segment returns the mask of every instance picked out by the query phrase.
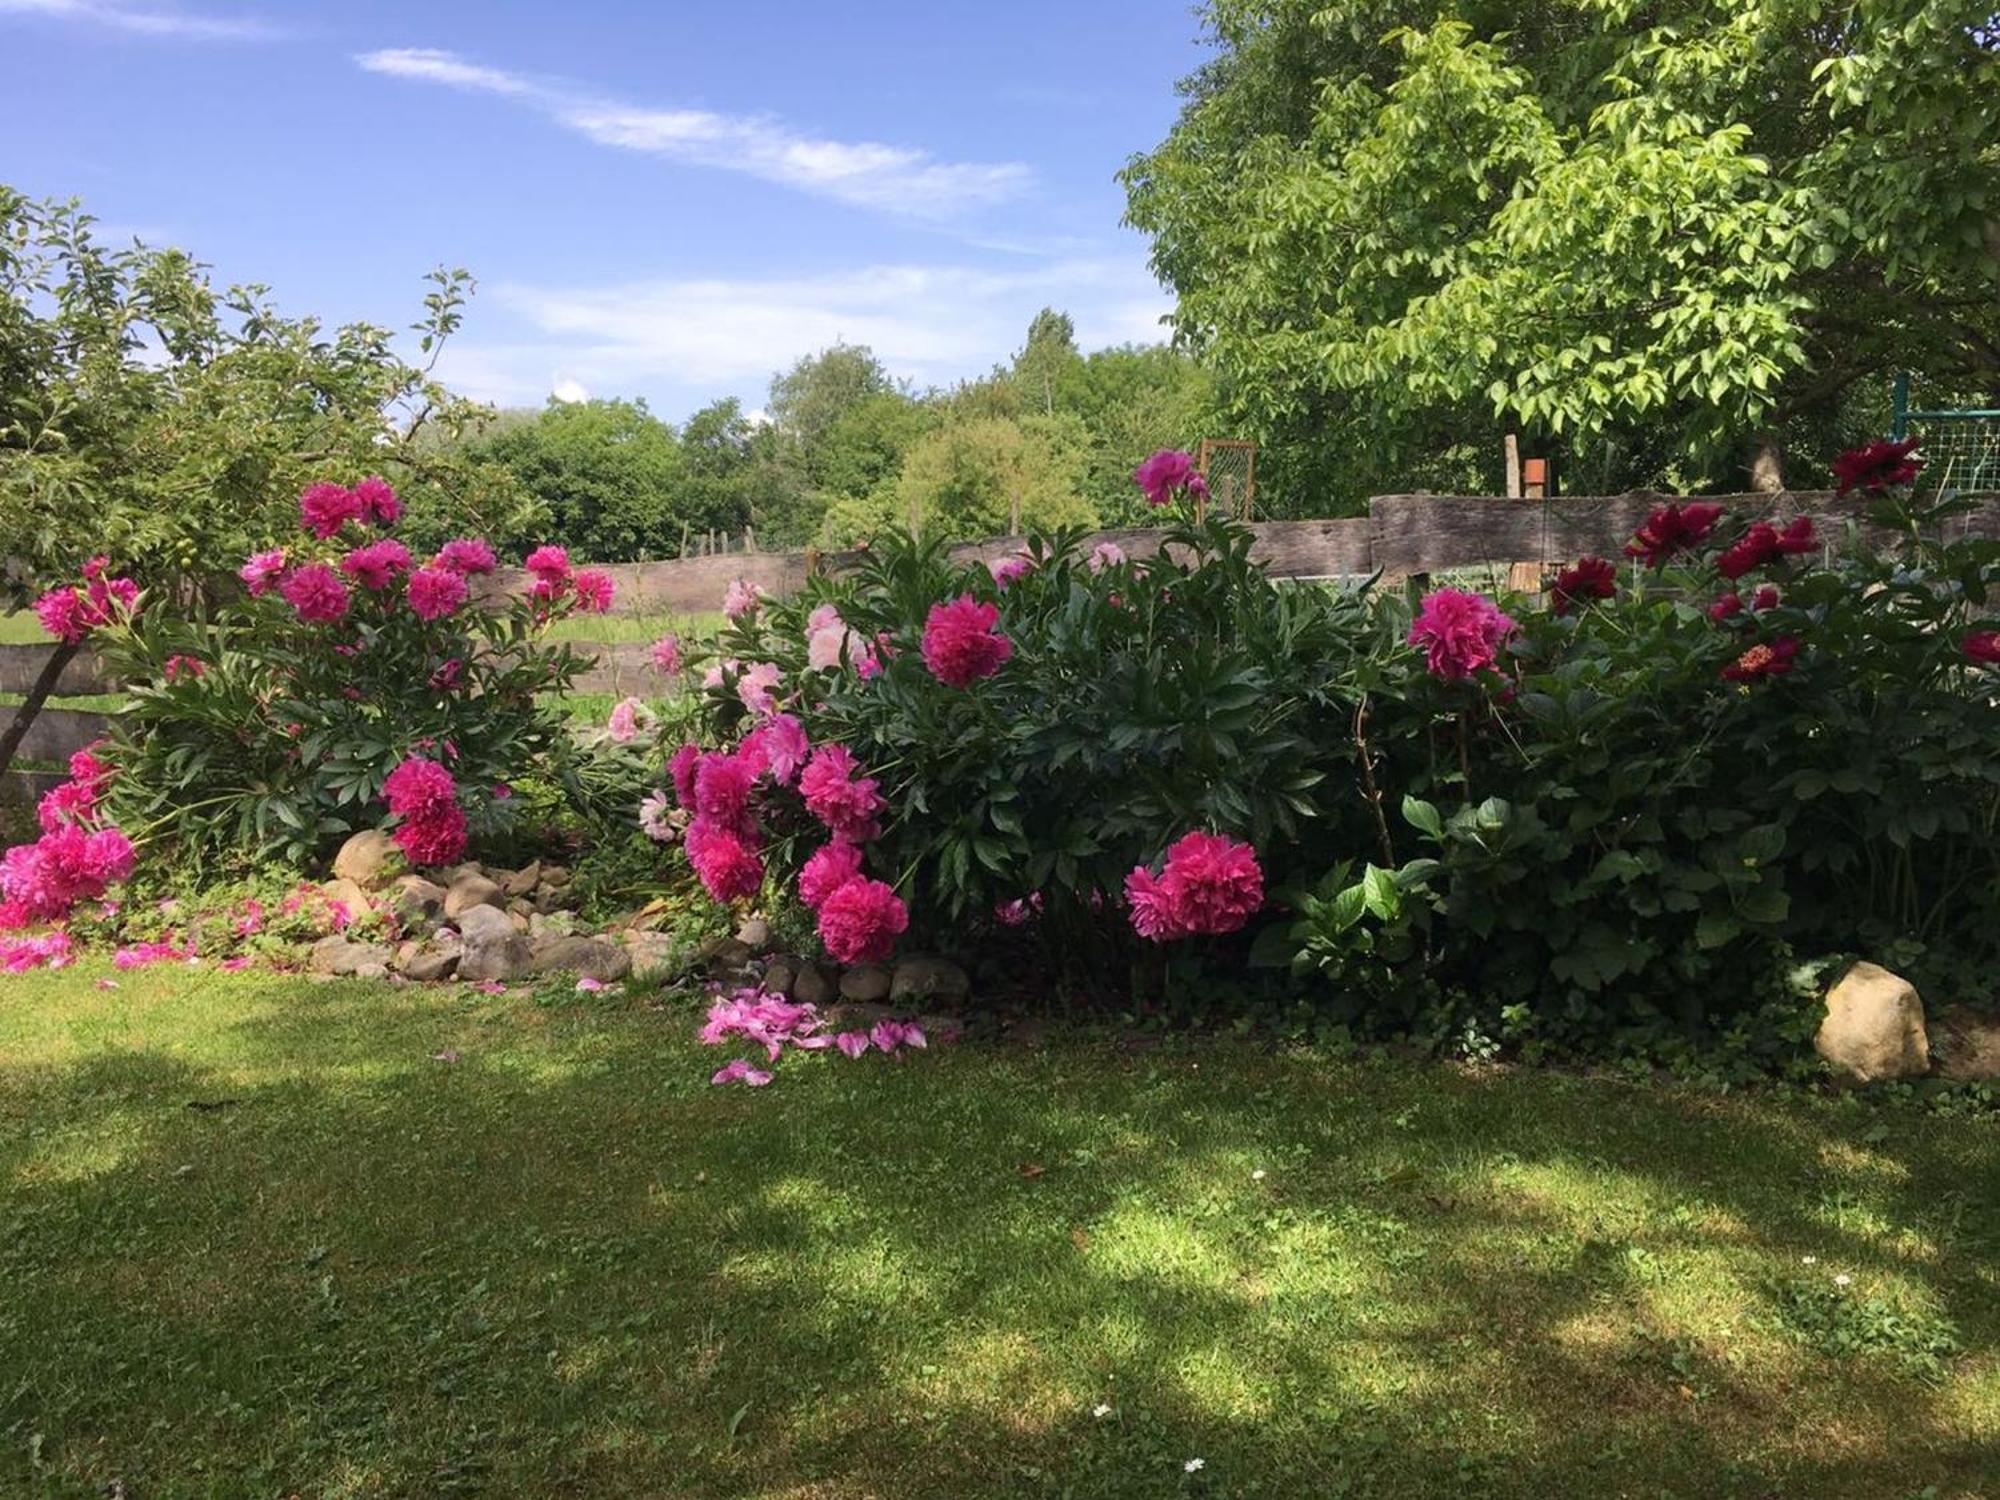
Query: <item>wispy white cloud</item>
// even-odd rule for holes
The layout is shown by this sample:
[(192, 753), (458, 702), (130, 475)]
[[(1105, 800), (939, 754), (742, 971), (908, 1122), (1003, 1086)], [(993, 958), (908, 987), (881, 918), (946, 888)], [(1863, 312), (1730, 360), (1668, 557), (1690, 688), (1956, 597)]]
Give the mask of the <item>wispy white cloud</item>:
[(1129, 260), (1074, 260), (1002, 272), (959, 265), (893, 265), (834, 275), (760, 280), (686, 279), (584, 287), (503, 284), (489, 289), (502, 314), (524, 325), (523, 335), (504, 342), (463, 341), (448, 350), (439, 371), (449, 383), (471, 395), (503, 404), (539, 404), (551, 391), (569, 384), (608, 394), (754, 389), (800, 356), (840, 341), (869, 345), (894, 375), (927, 386), (982, 374), (1020, 347), (1034, 312), (1049, 304), (1071, 312), (1082, 347), (1159, 340), (1170, 302), (1136, 255)]
[(537, 109), (562, 126), (597, 143), (708, 167), (739, 172), (843, 202), (921, 219), (947, 219), (967, 209), (1012, 198), (1032, 184), (1032, 170), (1020, 163), (965, 163), (941, 161), (925, 150), (870, 142), (847, 142), (812, 138), (770, 117), (729, 115), (705, 110), (655, 108), (591, 96), (571, 87), (472, 62), (455, 53), (439, 49), (403, 48), (368, 52), (355, 57), (360, 67), (378, 74), (499, 95)]
[(212, 15), (120, 4), (112, 0), (0, 0), (0, 15), (27, 15), (75, 22), (132, 34), (211, 41), (240, 41), (271, 40), (285, 34), (283, 29), (257, 17)]

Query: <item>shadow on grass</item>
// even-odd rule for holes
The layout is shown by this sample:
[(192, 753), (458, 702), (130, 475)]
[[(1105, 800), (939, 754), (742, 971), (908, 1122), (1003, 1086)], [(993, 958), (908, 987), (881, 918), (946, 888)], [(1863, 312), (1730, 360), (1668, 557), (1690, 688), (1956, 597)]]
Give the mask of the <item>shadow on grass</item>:
[[(220, 1062), (106, 1047), (68, 1066), (0, 1074), (6, 1180), (0, 1321), (0, 1482), (26, 1493), (97, 1495), (116, 1477), (139, 1499), (206, 1494), (976, 1496), (1581, 1494), (1850, 1496), (1983, 1495), (1996, 1480), (1996, 1138), (1990, 1127), (1909, 1119), (1872, 1144), (1868, 1117), (1542, 1076), (1362, 1067), (1228, 1049), (1131, 1057), (1084, 1045), (1033, 1055), (945, 1049), (911, 1061), (799, 1059), (766, 1091), (711, 1090), (685, 1014), (412, 1008), (372, 1025), (375, 992), (358, 988), (243, 1014)], [(1835, 1269), (1943, 1309), (1961, 1345), (1943, 1381), (1921, 1382), (1889, 1357), (1823, 1358), (1783, 1332), (1785, 1286)]]

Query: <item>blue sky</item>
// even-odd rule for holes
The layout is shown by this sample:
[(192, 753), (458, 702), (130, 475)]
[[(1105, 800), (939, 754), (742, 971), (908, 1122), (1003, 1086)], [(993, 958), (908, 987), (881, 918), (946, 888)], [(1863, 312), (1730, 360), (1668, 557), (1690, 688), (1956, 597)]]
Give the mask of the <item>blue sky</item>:
[(1144, 239), (1121, 226), (1120, 165), (1161, 138), (1175, 114), (1174, 82), (1205, 56), (1186, 0), (1017, 0), (1001, 6), (942, 0), (495, 3), (358, 0), (259, 5), (199, 0), (0, 0), (0, 179), (35, 196), (81, 196), (111, 232), (184, 246), (228, 279), (268, 282), (284, 310), (404, 326), (416, 315), (423, 273), (438, 262), (469, 267), (481, 282), (464, 331), (442, 368), (452, 384), (486, 400), (536, 405), (551, 393), (642, 396), (675, 420), (719, 393), (761, 406), (771, 371), (837, 338), (871, 344), (894, 372), (924, 385), (981, 373), (1019, 347), (1031, 314), (1047, 303), (1072, 313), (1084, 346), (1155, 338), (1170, 301), (1146, 271)]

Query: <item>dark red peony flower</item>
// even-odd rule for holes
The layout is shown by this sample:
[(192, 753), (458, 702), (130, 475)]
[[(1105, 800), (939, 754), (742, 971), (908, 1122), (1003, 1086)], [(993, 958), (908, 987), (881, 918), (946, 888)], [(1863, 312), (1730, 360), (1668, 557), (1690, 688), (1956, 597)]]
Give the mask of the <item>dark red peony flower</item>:
[(1721, 506), (1707, 503), (1696, 503), (1688, 505), (1668, 504), (1656, 508), (1625, 548), (1626, 555), (1643, 558), (1649, 567), (1658, 567), (1670, 556), (1694, 546), (1707, 537), (1722, 514)]
[(1964, 654), (1973, 661), (1991, 665), (2000, 663), (2000, 631), (1987, 630), (1967, 634), (1961, 644)]
[(1832, 463), (1839, 494), (1858, 488), (1874, 491), (1913, 482), (1924, 465), (1910, 456), (1919, 445), (1918, 438), (1898, 441), (1880, 441), (1842, 453)]
[(1745, 535), (1717, 558), (1717, 569), (1724, 577), (1734, 580), (1753, 570), (1767, 566), (1785, 556), (1810, 552), (1816, 544), (1812, 520), (1799, 516), (1780, 533), (1770, 522), (1758, 521)]
[(1577, 604), (1593, 599), (1610, 599), (1616, 594), (1616, 564), (1602, 557), (1584, 556), (1573, 566), (1560, 572), (1552, 590), (1552, 608), (1557, 615), (1567, 615)]

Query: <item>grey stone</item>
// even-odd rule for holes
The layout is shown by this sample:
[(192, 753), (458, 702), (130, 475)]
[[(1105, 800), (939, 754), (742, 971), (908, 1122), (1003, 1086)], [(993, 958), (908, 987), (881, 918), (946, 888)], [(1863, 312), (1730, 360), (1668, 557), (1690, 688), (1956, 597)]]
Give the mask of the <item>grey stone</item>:
[(506, 913), (493, 906), (477, 905), (467, 909), (459, 920), (459, 932), (463, 950), (456, 976), (464, 980), (510, 980), (526, 972), (532, 957), (530, 941), (516, 930)]
[(336, 879), (351, 881), (361, 888), (374, 890), (388, 881), (401, 854), (390, 835), (380, 830), (370, 829), (353, 834), (343, 843), (333, 861), (333, 874)]
[(473, 907), (482, 906), (503, 908), (505, 898), (498, 884), (479, 874), (462, 874), (453, 879), (445, 895), (444, 912), (448, 919), (456, 920)]
[(861, 1002), (876, 1002), (885, 999), (890, 991), (892, 972), (886, 964), (874, 963), (862, 963), (850, 967), (842, 975), (839, 982), (839, 992), (843, 999)]
[(391, 899), (392, 906), (407, 925), (414, 925), (417, 921), (434, 922), (443, 916), (446, 889), (436, 883), (415, 875), (404, 875), (395, 882)]
[(1826, 993), (1826, 1014), (1815, 1037), (1815, 1049), (1833, 1070), (1860, 1084), (1921, 1075), (1930, 1069), (1929, 1048), (1922, 1003), (1916, 989), (1904, 978), (1864, 960), (1853, 965)]
[(448, 943), (434, 942), (406, 942), (397, 949), (395, 968), (412, 981), (433, 982), (451, 978), (457, 969), (464, 951), (456, 941)]
[(770, 993), (789, 996), (795, 986), (799, 971), (796, 962), (788, 957), (776, 956), (767, 961), (764, 967), (763, 986)]
[(614, 942), (587, 936), (557, 936), (533, 947), (529, 970), (534, 973), (570, 972), (582, 977), (611, 982), (624, 979), (632, 970), (633, 962), (626, 950)]
[(739, 969), (754, 955), (749, 946), (733, 938), (717, 938), (703, 944), (697, 952), (697, 957), (715, 969)]
[(575, 931), (575, 918), (567, 912), (545, 913), (537, 911), (530, 914), (528, 930), (531, 937), (537, 941), (568, 936)]
[(350, 977), (366, 980), (384, 980), (390, 976), (390, 969), (385, 962), (370, 962), (356, 966)]
[(340, 934), (333, 934), (320, 940), (312, 946), (309, 958), (309, 968), (313, 973), (331, 976), (354, 976), (364, 969), (379, 966), (384, 974), (391, 955), (386, 945), (353, 941)]
[(752, 916), (745, 919), (736, 933), (736, 941), (745, 945), (754, 953), (763, 953), (769, 946), (772, 939), (771, 926), (766, 918), (759, 916)]
[(684, 961), (684, 955), (672, 935), (654, 931), (629, 931), (622, 936), (635, 974), (645, 975), (666, 973), (679, 968)]
[(919, 999), (963, 1000), (970, 992), (970, 978), (959, 965), (942, 958), (911, 956), (899, 960), (895, 965), (889, 994), (892, 1000)]
[(505, 873), (499, 882), (508, 897), (524, 897), (529, 895), (541, 881), (542, 869), (541, 862), (537, 860), (519, 870)]
[(827, 1027), (837, 1032), (859, 1030), (866, 1031), (891, 1015), (890, 1008), (884, 1004), (868, 1002), (843, 1002), (833, 1006), (824, 1016)]
[(822, 967), (809, 961), (801, 961), (789, 993), (795, 1002), (824, 1006), (834, 999), (834, 988)]
[(569, 885), (572, 877), (570, 872), (565, 866), (544, 863), (541, 870), (540, 883), (559, 889)]

